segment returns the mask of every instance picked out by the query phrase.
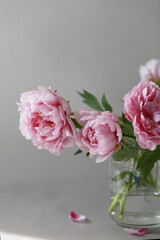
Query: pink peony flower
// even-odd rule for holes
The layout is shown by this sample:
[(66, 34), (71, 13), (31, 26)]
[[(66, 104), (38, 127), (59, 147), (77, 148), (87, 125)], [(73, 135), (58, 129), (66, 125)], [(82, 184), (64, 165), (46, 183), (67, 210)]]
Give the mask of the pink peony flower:
[(160, 81), (160, 60), (156, 59), (153, 59), (148, 62), (147, 62), (145, 66), (140, 66), (140, 70), (139, 70), (141, 78), (142, 81), (147, 80), (155, 82)]
[(158, 144), (159, 146), (160, 144), (160, 89), (155, 83), (146, 81), (141, 81), (138, 85), (133, 88), (129, 93), (124, 96), (124, 112), (125, 116), (128, 120), (132, 122), (134, 130), (134, 133), (136, 137), (137, 141), (141, 148), (146, 149), (154, 150)]
[(75, 112), (75, 116), (76, 120), (80, 123), (83, 128), (77, 133), (76, 139), (76, 143), (83, 152), (89, 152), (91, 157), (97, 155), (96, 162), (102, 162), (106, 160), (117, 148), (122, 138), (122, 132), (120, 127), (118, 123), (118, 118), (114, 115), (107, 111), (106, 112), (92, 111), (84, 110), (80, 110)]
[(22, 93), (19, 105), (20, 117), (20, 123), (19, 127), (22, 134), (27, 139), (31, 139), (33, 143), (37, 148), (41, 149), (45, 149), (57, 155), (60, 154), (64, 147), (72, 147), (74, 144), (75, 127), (70, 117), (70, 107), (67, 101), (63, 98), (59, 96), (49, 88), (40, 86), (38, 90), (26, 92)]

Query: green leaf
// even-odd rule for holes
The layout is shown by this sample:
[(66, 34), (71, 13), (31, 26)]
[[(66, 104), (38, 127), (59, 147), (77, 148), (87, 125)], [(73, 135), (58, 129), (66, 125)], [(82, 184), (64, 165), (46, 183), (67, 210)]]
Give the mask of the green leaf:
[(133, 138), (134, 137), (123, 136), (123, 140), (127, 143), (127, 145), (131, 146), (131, 147), (136, 149), (137, 150), (142, 150), (143, 151), (143, 149), (141, 149), (141, 148), (138, 144), (135, 137)]
[(78, 92), (79, 95), (83, 98), (83, 102), (93, 109), (95, 110), (102, 111), (103, 111), (103, 110), (99, 102), (96, 97), (92, 94), (84, 90), (83, 89), (83, 93)]
[(143, 169), (144, 168), (148, 165), (150, 164), (154, 164), (156, 161), (160, 160), (160, 146), (156, 146), (158, 147), (153, 151), (151, 151), (147, 149), (143, 151), (143, 153), (139, 159), (138, 162), (137, 168)]
[(123, 136), (127, 136), (130, 137), (135, 138), (133, 126), (131, 122), (126, 119), (123, 113), (122, 114), (121, 118), (120, 116), (119, 119), (120, 124), (123, 134)]
[(77, 119), (72, 118), (71, 119), (73, 122), (76, 128), (81, 129), (83, 127), (75, 120)]
[(145, 180), (151, 172), (152, 168), (153, 168), (155, 163), (159, 160), (160, 160), (160, 146), (156, 146), (158, 147), (153, 151), (151, 151), (147, 149), (143, 151), (143, 153), (140, 157), (138, 161), (137, 168), (138, 169), (140, 170), (143, 176), (144, 181)]
[(112, 181), (118, 181), (124, 179), (127, 175), (131, 174), (131, 172), (126, 170), (124, 171), (123, 171), (115, 176), (115, 177), (112, 178)]
[(135, 148), (131, 146), (127, 145), (129, 146), (122, 145), (122, 147), (119, 151), (112, 154), (112, 159), (116, 161), (127, 161), (132, 158), (135, 158), (137, 152)]
[(82, 150), (78, 149), (74, 154), (74, 155), (78, 155), (78, 154), (82, 153)]
[(126, 123), (122, 123), (120, 124), (123, 134), (123, 136), (127, 136), (130, 137), (135, 138), (133, 127), (132, 125), (124, 124)]
[(130, 137), (126, 136), (125, 137), (124, 135), (123, 140), (129, 145), (135, 146), (137, 143), (135, 139), (135, 138)]
[(122, 122), (123, 122), (128, 125), (132, 125), (132, 122), (131, 122), (125, 118), (125, 116), (123, 112), (122, 113)]
[(112, 112), (112, 107), (111, 106), (107, 101), (105, 94), (103, 94), (101, 101), (103, 106), (106, 111)]
[(88, 151), (86, 154), (86, 156), (87, 158), (90, 154)]

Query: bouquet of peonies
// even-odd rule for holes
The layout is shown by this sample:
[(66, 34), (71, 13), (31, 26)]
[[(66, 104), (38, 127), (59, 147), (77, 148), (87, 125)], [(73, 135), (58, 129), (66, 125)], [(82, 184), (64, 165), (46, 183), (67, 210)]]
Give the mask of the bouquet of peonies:
[(59, 155), (65, 147), (73, 147), (76, 142), (78, 149), (75, 155), (83, 152), (92, 158), (96, 156), (96, 162), (103, 162), (110, 157), (115, 161), (126, 161), (132, 159), (129, 171), (123, 171), (113, 178), (115, 182), (123, 179), (128, 175), (128, 180), (124, 182), (124, 186), (123, 190), (115, 195), (112, 199), (109, 209), (110, 214), (119, 203), (119, 219), (122, 220), (125, 200), (128, 194), (135, 184), (135, 179), (133, 175), (133, 168), (136, 168), (141, 174), (141, 181), (143, 185), (148, 184), (156, 189), (157, 187), (157, 179), (151, 178), (151, 171), (160, 158), (160, 67), (160, 61), (153, 59), (144, 66), (140, 66), (140, 73), (141, 81), (128, 93), (123, 97), (124, 105), (122, 116), (118, 117), (112, 113), (112, 109), (104, 94), (100, 103), (94, 95), (84, 90), (80, 95), (85, 103), (94, 110), (81, 109), (72, 112), (68, 101), (57, 94), (56, 90), (52, 91), (50, 87), (44, 87), (40, 86), (38, 90), (26, 92), (22, 93), (19, 105), (20, 117), (20, 123), (19, 127), (22, 134), (27, 139), (31, 139), (34, 145), (40, 149), (45, 149), (54, 154)]

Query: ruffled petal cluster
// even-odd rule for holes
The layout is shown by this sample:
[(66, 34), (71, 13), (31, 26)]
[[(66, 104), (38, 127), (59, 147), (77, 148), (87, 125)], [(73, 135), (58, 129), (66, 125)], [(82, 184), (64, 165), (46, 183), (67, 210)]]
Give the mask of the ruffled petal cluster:
[(151, 60), (147, 62), (144, 66), (140, 66), (139, 72), (140, 74), (141, 80), (144, 81), (146, 80), (156, 82), (160, 81), (160, 60), (156, 59), (151, 59)]
[(70, 118), (70, 114), (71, 112), (70, 107), (68, 103), (65, 99), (58, 95), (49, 88), (40, 86), (38, 90), (26, 92), (22, 93), (21, 96), (19, 105), (20, 117), (20, 123), (19, 128), (22, 134), (27, 139), (31, 139), (34, 145), (39, 149), (45, 149), (59, 156), (64, 147), (73, 147), (74, 143), (75, 130), (75, 126)]
[(134, 87), (131, 91), (124, 96), (124, 111), (125, 116), (128, 120), (132, 122), (136, 139), (141, 148), (145, 149), (154, 150), (155, 150), (156, 146), (160, 144), (160, 89), (155, 83), (148, 81), (141, 81), (138, 85)]
[(91, 157), (97, 155), (96, 162), (102, 162), (106, 160), (109, 156), (111, 156), (117, 146), (120, 142), (122, 138), (122, 132), (120, 127), (118, 123), (118, 118), (114, 115), (107, 111), (105, 112), (93, 111), (83, 110), (79, 110), (75, 112), (75, 117), (77, 121), (81, 124), (82, 128), (78, 133), (76, 137), (76, 143), (83, 152), (89, 152)]

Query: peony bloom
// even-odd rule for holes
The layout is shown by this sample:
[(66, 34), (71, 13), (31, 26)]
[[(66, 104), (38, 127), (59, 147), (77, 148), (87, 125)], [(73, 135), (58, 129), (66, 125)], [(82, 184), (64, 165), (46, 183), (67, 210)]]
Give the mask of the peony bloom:
[(140, 76), (142, 81), (149, 80), (147, 81), (152, 81), (156, 83), (160, 81), (160, 60), (156, 59), (153, 59), (148, 62), (147, 62), (145, 66), (140, 66), (140, 71), (139, 69)]
[(21, 103), (18, 103), (19, 107), (20, 115), (20, 123), (19, 128), (22, 134), (27, 139), (31, 139), (33, 143), (37, 148), (41, 149), (45, 149), (57, 155), (60, 154), (64, 147), (73, 147), (74, 143), (75, 127), (70, 117), (70, 113), (71, 113), (69, 105), (67, 101), (63, 98), (59, 96), (49, 88), (40, 86), (38, 90), (35, 91), (23, 92), (20, 99)]
[(82, 128), (77, 134), (76, 139), (76, 143), (83, 152), (89, 152), (91, 157), (97, 155), (96, 162), (102, 162), (106, 160), (109, 156), (111, 156), (114, 151), (117, 150), (120, 144), (119, 144), (122, 138), (122, 132), (120, 127), (118, 123), (118, 118), (114, 115), (107, 111), (106, 112), (92, 111), (84, 110), (80, 110), (75, 112), (75, 117), (77, 121), (81, 124)]
[(154, 150), (158, 144), (159, 146), (160, 144), (160, 89), (155, 83), (146, 81), (141, 81), (138, 85), (133, 88), (129, 93), (124, 96), (124, 112), (125, 116), (128, 120), (132, 122), (134, 130), (134, 133), (136, 137), (137, 141), (141, 148), (146, 149)]

